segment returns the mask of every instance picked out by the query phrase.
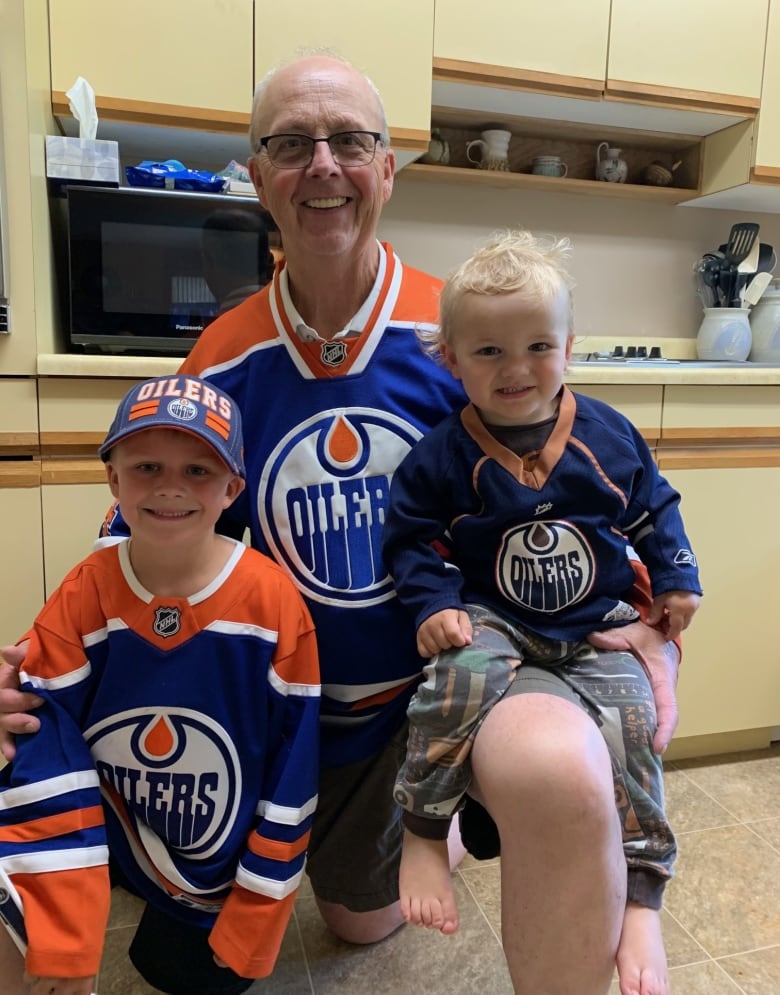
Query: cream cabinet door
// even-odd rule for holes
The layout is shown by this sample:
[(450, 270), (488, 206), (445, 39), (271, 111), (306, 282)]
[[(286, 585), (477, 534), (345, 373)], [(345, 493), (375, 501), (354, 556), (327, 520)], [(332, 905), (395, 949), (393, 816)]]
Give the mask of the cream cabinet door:
[(610, 0), (560, 0), (556, 3), (508, 3), (504, 0), (437, 0), (434, 39), (434, 56), (436, 60), (456, 60), (537, 73), (579, 77), (599, 82), (598, 89), (603, 89), (606, 67)]
[(96, 483), (56, 484), (44, 485), (41, 489), (41, 499), (43, 530), (43, 555), (46, 597), (50, 596), (70, 569), (91, 553), (102, 523), (113, 499), (107, 484), (103, 482)]
[(337, 4), (314, 3), (306, 0), (302, 3), (281, 3), (258, 5), (255, 30), (255, 71), (258, 80), (279, 61), (292, 59), (303, 50), (314, 48), (328, 48), (348, 59), (373, 80), (382, 95), (394, 146), (425, 149), (428, 142), (430, 125), (434, 0), (398, 0), (370, 8), (361, 0), (342, 0)]
[(764, 170), (771, 177), (777, 179), (780, 175), (780, 6), (776, 3), (770, 6), (765, 55), (763, 81), (754, 155), (755, 168), (759, 176)]
[(683, 635), (684, 655), (678, 686), (680, 722), (677, 738), (780, 726), (780, 645), (777, 638), (777, 564), (780, 557), (780, 530), (777, 526), (778, 496), (780, 492), (780, 467), (716, 468), (662, 471), (682, 497), (681, 509), (699, 565), (704, 597), (690, 629)]
[(253, 0), (211, 0), (202, 3), (191, 0), (134, 0), (125, 4), (100, 0), (49, 0), (52, 88), (54, 93), (67, 91), (80, 75), (92, 85), (97, 97), (137, 104), (147, 103), (248, 114), (253, 86)]
[(637, 97), (645, 96), (659, 98), (668, 90), (667, 96), (692, 102), (706, 94), (725, 97), (724, 103), (757, 107), (761, 92), (769, 0), (747, 0), (737, 5), (731, 0), (708, 0), (707, 4), (666, 0), (644, 3), (633, 0), (612, 0), (606, 92)]
[(0, 600), (0, 645), (12, 644), (30, 625), (44, 604), (43, 555), (41, 537), (41, 511), (39, 479), (41, 472), (37, 463), (35, 475), (30, 475), (31, 464), (17, 464), (15, 475), (13, 463), (6, 463), (0, 469), (0, 570), (2, 574), (2, 596)]

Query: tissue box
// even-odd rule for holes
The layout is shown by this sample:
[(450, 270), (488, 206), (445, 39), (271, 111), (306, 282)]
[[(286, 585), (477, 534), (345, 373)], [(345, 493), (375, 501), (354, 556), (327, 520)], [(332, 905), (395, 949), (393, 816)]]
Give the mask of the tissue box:
[(61, 136), (46, 136), (46, 161), (47, 175), (52, 181), (111, 186), (118, 187), (120, 176), (118, 142), (110, 140), (90, 139)]

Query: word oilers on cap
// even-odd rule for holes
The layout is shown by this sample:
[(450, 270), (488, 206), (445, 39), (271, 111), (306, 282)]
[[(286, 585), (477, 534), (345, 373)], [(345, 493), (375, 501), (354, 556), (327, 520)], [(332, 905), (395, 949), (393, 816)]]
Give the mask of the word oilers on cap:
[(244, 479), (246, 475), (243, 457), (243, 448), (240, 412), (231, 397), (208, 382), (196, 377), (184, 376), (166, 376), (147, 380), (131, 388), (120, 403), (114, 420), (104, 441), (98, 451), (104, 462), (108, 462), (112, 446), (134, 434), (151, 428), (166, 428), (184, 431), (201, 439), (211, 446), (232, 472)]

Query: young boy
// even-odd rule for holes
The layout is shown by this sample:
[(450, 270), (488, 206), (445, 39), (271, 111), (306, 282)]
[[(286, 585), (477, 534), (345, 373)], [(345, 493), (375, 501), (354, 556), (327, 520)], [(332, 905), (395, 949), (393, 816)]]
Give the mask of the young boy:
[(110, 488), (132, 525), (132, 538), (94, 553), (70, 571), (33, 624), (21, 682), (44, 699), (40, 734), (19, 737), (16, 758), (0, 773), (0, 871), (25, 919), (26, 962), (0, 928), (0, 974), (4, 995), (26, 992), (89, 995), (100, 963), (112, 883), (120, 883), (147, 902), (129, 954), (148, 984), (174, 995), (237, 995), (273, 969), (301, 876), (317, 792), (319, 678), (313, 624), (288, 575), (265, 556), (214, 532), (217, 520), (243, 490), (245, 476), (239, 411), (230, 397), (202, 379), (180, 375), (152, 379), (133, 387), (122, 401), (101, 450)]
[[(454, 933), (458, 923), (447, 860), (446, 839), (451, 816), (460, 808), (470, 783), (469, 752), (482, 719), (503, 695), (528, 692), (559, 694), (591, 712), (611, 749), (632, 755), (636, 779), (626, 786), (627, 804), (620, 805), (629, 870), (628, 907), (641, 906), (644, 914), (627, 917), (620, 948), (664, 980), (666, 969), (658, 922), (663, 886), (670, 875), (676, 847), (663, 813), (662, 764), (652, 751), (653, 728), (637, 728), (651, 710), (635, 698), (629, 672), (640, 664), (628, 654), (598, 654), (584, 641), (590, 632), (636, 620), (638, 613), (629, 603), (634, 579), (629, 542), (649, 569), (654, 598), (648, 622), (664, 625), (669, 638), (676, 639), (698, 608), (700, 589), (695, 561), (678, 512), (679, 495), (658, 474), (650, 452), (634, 426), (605, 404), (570, 392), (562, 383), (572, 346), (571, 281), (564, 267), (568, 242), (543, 245), (529, 233), (510, 232), (493, 239), (449, 277), (442, 292), (439, 330), (428, 341), (463, 385), (471, 404), (448, 418), (414, 447), (393, 477), (383, 553), (400, 599), (416, 617), (418, 652), (432, 659), (409, 709), (408, 751), (394, 794), (404, 809), (405, 835), (400, 877), (402, 907), (406, 920)], [(619, 702), (618, 739), (609, 734), (616, 718), (596, 709), (587, 689), (604, 665), (626, 672), (627, 698)], [(650, 909), (657, 942), (633, 938), (631, 922), (645, 930)], [(450, 558), (441, 556), (442, 539), (450, 548)], [(649, 976), (641, 992), (655, 990)]]

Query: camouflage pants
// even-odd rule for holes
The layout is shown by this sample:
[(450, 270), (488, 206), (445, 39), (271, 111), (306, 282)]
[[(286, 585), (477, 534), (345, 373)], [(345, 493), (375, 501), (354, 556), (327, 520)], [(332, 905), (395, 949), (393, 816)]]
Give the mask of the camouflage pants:
[(468, 606), (474, 631), (472, 645), (438, 654), (425, 666), (425, 679), (411, 701), (408, 712), (410, 725), (406, 760), (399, 773), (394, 793), (396, 801), (415, 817), (448, 821), (462, 805), (471, 780), (470, 752), (479, 727), (490, 709), (505, 695), (534, 692), (550, 693), (570, 700), (590, 714), (603, 735), (610, 754), (625, 854), (629, 870), (629, 897), (651, 907), (659, 907), (664, 884), (671, 875), (677, 847), (665, 815), (661, 758), (651, 750), (656, 724), (655, 704), (646, 674), (638, 661), (629, 653), (596, 650), (588, 644), (546, 640), (522, 630), (481, 606)]

